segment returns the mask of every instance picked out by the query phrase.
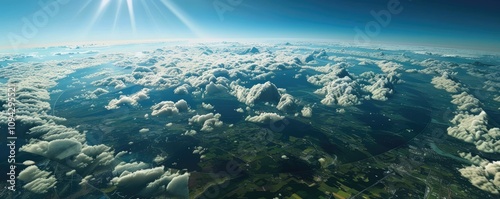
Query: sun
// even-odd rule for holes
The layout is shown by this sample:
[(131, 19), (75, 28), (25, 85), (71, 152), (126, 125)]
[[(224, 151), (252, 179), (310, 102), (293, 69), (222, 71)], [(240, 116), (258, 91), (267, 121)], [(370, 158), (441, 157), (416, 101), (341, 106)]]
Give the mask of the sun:
[[(87, 28), (87, 33), (91, 30), (99, 20), (104, 20), (103, 17), (104, 13), (109, 12), (114, 12), (114, 16), (112, 30), (114, 32), (118, 25), (122, 12), (126, 10), (128, 15), (128, 20), (129, 20), (132, 33), (136, 34), (137, 30), (136, 21), (136, 13), (143, 14), (156, 26), (162, 25), (164, 24), (158, 24), (155, 19), (154, 14), (162, 14), (159, 12), (167, 12), (172, 14), (176, 17), (170, 20), (178, 20), (188, 28), (192, 33), (198, 37), (201, 37), (201, 32), (197, 26), (189, 16), (170, 0), (165, 0), (155, 1), (160, 3), (160, 7), (154, 2), (146, 0), (93, 0), (87, 2), (82, 8), (79, 13), (91, 4), (91, 2), (98, 3), (97, 10), (95, 11)], [(158, 8), (157, 9), (150, 9), (150, 7)], [(155, 10), (157, 13), (151, 13)], [(142, 10), (135, 10), (140, 9)]]
[[(132, 30), (135, 34), (136, 28), (134, 12), (134, 5), (132, 0), (100, 0), (100, 4), (91, 21), (89, 24), (88, 29), (91, 29), (100, 18), (103, 14), (108, 8), (112, 1), (116, 1), (115, 15), (113, 25), (113, 32), (116, 27), (120, 13), (121, 10), (123, 5), (123, 1), (126, 1), (126, 4), (130, 20), (130, 25), (131, 23)], [(86, 3), (85, 7), (88, 5)]]

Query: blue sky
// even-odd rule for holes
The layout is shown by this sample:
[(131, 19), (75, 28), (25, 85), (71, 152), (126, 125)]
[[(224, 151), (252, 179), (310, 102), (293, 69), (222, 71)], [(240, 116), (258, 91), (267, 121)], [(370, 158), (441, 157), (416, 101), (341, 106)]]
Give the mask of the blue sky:
[[(97, 41), (140, 40), (196, 38), (216, 38), (220, 39), (235, 38), (290, 38), (340, 40), (348, 42), (369, 43), (389, 43), (419, 45), (430, 45), (500, 51), (500, 14), (497, 14), (500, 4), (493, 0), (468, 1), (464, 0), (445, 1), (435, 0), (58, 0), (2, 0), (0, 11), (0, 46), (7, 48), (27, 46)], [(385, 26), (381, 25), (371, 13), (390, 13), (391, 19)], [(395, 8), (401, 12), (391, 13), (388, 4), (400, 2)], [(53, 12), (44, 8), (43, 3), (56, 6)], [(368, 29), (372, 34), (366, 32), (367, 24), (371, 25)], [(383, 23), (387, 15), (382, 16)]]

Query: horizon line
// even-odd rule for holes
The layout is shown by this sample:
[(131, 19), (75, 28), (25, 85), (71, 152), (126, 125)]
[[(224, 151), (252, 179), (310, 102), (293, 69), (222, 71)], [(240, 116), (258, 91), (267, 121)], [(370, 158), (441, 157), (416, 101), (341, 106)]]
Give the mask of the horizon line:
[(448, 49), (474, 51), (485, 53), (493, 53), (493, 55), (500, 55), (500, 49), (484, 48), (468, 48), (464, 46), (457, 46), (421, 43), (415, 44), (416, 43), (389, 42), (375, 41), (362, 44), (350, 41), (340, 39), (322, 38), (289, 37), (291, 38), (281, 37), (270, 37), (268, 38), (173, 38), (151, 39), (129, 39), (105, 41), (101, 40), (89, 41), (79, 41), (55, 42), (44, 44), (23, 45), (22, 47), (14, 48), (6, 45), (0, 46), (0, 52), (11, 50), (15, 51), (45, 48), (64, 47), (81, 46), (85, 47), (92, 46), (111, 46), (116, 45), (139, 44), (146, 44), (158, 42), (158, 43), (165, 42), (185, 42), (202, 43), (225, 42), (247, 42), (251, 41), (256, 42), (270, 42), (266, 40), (271, 40), (275, 42), (279, 41), (284, 42), (288, 40), (297, 42), (335, 42), (333, 43), (348, 45), (354, 47), (374, 47), (382, 45), (383, 46), (404, 46), (416, 48), (421, 47), (431, 47), (441, 49)]

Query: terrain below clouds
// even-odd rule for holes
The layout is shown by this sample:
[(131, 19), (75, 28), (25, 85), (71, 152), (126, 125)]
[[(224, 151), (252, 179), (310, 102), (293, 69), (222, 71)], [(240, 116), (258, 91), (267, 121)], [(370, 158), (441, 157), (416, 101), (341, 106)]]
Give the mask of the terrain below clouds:
[[(412, 197), (494, 198), (500, 188), (500, 99), (500, 64), (498, 55), (480, 55), (463, 51), (467, 56), (450, 56), (446, 49), (435, 49), (427, 54), (417, 47), (360, 47), (341, 44), (316, 42), (256, 43), (222, 42), (206, 43), (166, 43), (127, 46), (128, 51), (121, 51), (121, 46), (84, 46), (79, 48), (59, 47), (36, 49), (31, 55), (12, 54), (0, 56), (1, 105), (0, 124), (5, 127), (8, 116), (7, 85), (16, 85), (16, 114), (19, 144), (18, 162), (32, 162), (28, 165), (18, 165), (18, 195), (25, 197), (104, 197), (111, 198), (134, 197), (148, 198), (163, 197), (185, 198), (208, 197), (217, 190), (217, 198), (345, 198), (362, 196), (371, 198)], [(0, 196), (10, 197), (14, 193), (2, 192)], [(441, 187), (443, 181), (449, 182), (449, 187)], [(2, 169), (9, 167), (2, 161)]]

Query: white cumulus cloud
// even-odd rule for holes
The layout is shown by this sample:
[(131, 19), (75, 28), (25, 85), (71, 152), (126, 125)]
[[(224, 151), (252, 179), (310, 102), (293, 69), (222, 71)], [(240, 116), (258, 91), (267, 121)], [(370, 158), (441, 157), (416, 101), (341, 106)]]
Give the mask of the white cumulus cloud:
[(31, 165), (20, 172), (18, 176), (18, 179), (24, 182), (23, 188), (38, 194), (47, 193), (49, 189), (53, 188), (56, 185), (57, 181), (55, 177), (49, 172), (41, 170), (35, 165)]
[(500, 161), (496, 161), (487, 163), (483, 166), (472, 166), (463, 168), (459, 170), (462, 176), (466, 178), (475, 186), (482, 190), (489, 192), (493, 194), (499, 194), (500, 186)]
[(197, 124), (202, 125), (202, 127), (200, 130), (200, 131), (209, 132), (213, 131), (215, 127), (221, 127), (223, 124), (224, 123), (218, 119), (221, 117), (221, 114), (217, 114), (209, 113), (208, 114), (202, 115), (196, 115), (189, 119), (189, 123), (190, 125)]
[(121, 105), (125, 105), (125, 104), (133, 106), (137, 106), (139, 101), (147, 99), (149, 99), (149, 97), (148, 95), (150, 91), (151, 90), (147, 88), (143, 88), (142, 90), (130, 96), (126, 96), (122, 95), (119, 99), (115, 99), (111, 100), (105, 108), (109, 110), (113, 109), (117, 109), (120, 108)]
[(275, 113), (271, 113), (263, 112), (258, 115), (254, 116), (247, 116), (245, 120), (250, 122), (259, 123), (267, 123), (279, 121), (284, 119), (286, 117), (282, 116), (281, 116)]

